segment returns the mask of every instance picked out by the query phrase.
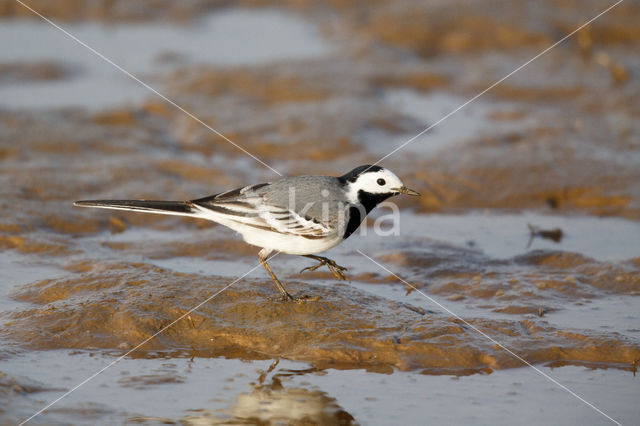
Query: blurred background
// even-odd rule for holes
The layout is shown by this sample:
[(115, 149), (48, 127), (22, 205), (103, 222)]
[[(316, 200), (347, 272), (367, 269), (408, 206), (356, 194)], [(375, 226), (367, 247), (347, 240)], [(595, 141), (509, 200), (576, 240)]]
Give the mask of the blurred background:
[[(393, 199), (401, 207), (400, 236), (358, 235), (326, 254), (350, 269), (351, 282), (337, 284), (330, 273), (296, 274), (307, 262), (287, 255), (274, 260), (272, 267), (294, 291), (321, 295), (320, 303), (290, 306), (265, 301), (275, 290), (262, 269), (253, 273), (34, 420), (49, 424), (281, 422), (328, 424), (423, 423), (427, 417), (435, 422), (510, 424), (516, 414), (528, 422), (579, 423), (608, 420), (537, 373), (358, 253), (364, 252), (624, 424), (638, 416), (636, 368), (640, 344), (640, 1), (626, 0), (477, 99), (440, 121), (467, 101), (615, 3), (601, 0), (474, 1), (242, 1), (0, 0), (0, 354), (0, 419), (13, 424), (26, 418), (256, 265), (256, 251), (228, 230), (208, 222), (73, 208), (73, 200), (105, 198), (192, 199), (285, 175), (314, 174), (341, 175), (359, 165), (381, 161), (424, 196)], [(433, 128), (405, 146), (401, 146), (436, 123)]]

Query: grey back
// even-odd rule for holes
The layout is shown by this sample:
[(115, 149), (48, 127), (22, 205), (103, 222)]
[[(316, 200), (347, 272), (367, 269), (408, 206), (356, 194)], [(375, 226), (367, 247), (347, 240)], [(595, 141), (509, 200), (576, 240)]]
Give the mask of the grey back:
[(263, 196), (267, 203), (280, 207), (287, 208), (303, 216), (307, 216), (333, 228), (339, 227), (338, 221), (344, 221), (344, 211), (348, 206), (344, 190), (338, 178), (326, 176), (297, 176), (279, 180), (258, 189), (256, 193)]

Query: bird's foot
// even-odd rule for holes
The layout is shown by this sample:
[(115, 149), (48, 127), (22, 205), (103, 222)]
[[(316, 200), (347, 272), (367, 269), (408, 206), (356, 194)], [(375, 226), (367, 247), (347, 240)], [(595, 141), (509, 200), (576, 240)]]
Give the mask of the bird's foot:
[(318, 257), (313, 259), (318, 260), (318, 264), (310, 267), (303, 268), (300, 272), (301, 273), (307, 270), (311, 272), (325, 265), (326, 265), (336, 278), (340, 280), (347, 280), (347, 278), (343, 271), (347, 271), (348, 268), (339, 265), (334, 261), (330, 259), (323, 257)]

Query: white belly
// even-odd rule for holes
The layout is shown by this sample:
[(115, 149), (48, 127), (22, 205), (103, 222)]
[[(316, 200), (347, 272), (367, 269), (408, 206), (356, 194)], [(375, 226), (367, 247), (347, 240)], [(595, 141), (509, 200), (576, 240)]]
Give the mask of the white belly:
[(279, 251), (283, 253), (300, 255), (309, 254), (313, 254), (325, 251), (339, 244), (343, 240), (336, 234), (323, 238), (315, 239), (311, 239), (291, 234), (284, 234), (258, 229), (253, 229), (247, 230), (246, 228), (241, 231), (236, 229), (247, 243), (260, 247)]
[(245, 242), (252, 245), (288, 254), (304, 255), (305, 254), (315, 254), (329, 249), (342, 242), (341, 235), (345, 232), (337, 230), (321, 238), (309, 238), (291, 233), (283, 233), (266, 229), (259, 226), (252, 226), (246, 223), (240, 223), (217, 213), (209, 211), (204, 211), (202, 217), (225, 226), (241, 234)]

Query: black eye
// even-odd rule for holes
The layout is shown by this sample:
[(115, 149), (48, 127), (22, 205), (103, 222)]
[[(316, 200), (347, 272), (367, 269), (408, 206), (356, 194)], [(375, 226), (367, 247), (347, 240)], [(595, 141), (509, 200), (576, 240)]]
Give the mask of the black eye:
[(384, 186), (386, 183), (384, 179), (381, 178), (377, 180), (377, 184), (381, 186)]

